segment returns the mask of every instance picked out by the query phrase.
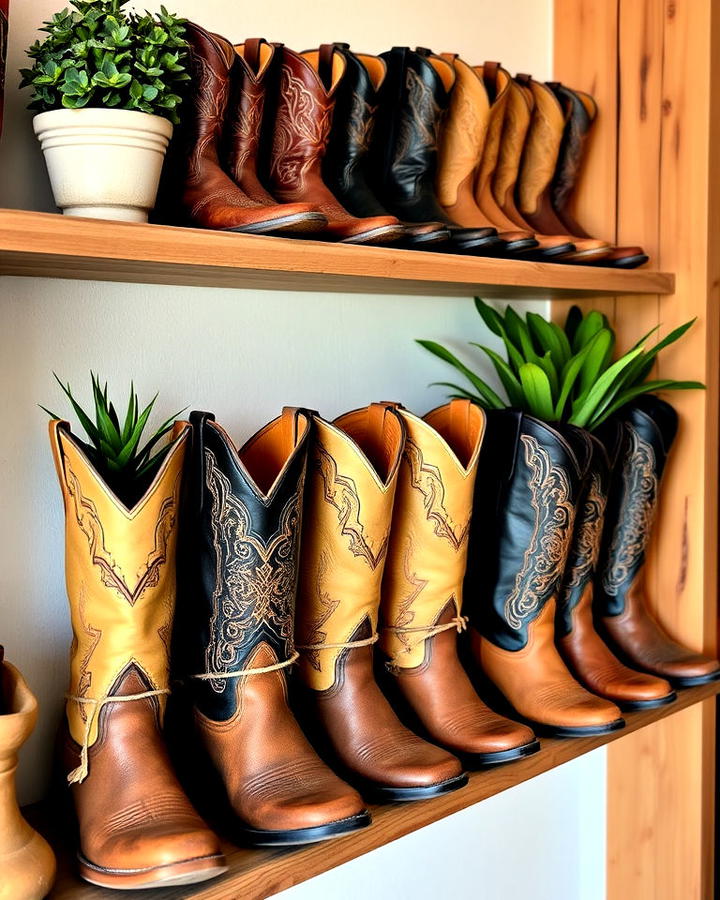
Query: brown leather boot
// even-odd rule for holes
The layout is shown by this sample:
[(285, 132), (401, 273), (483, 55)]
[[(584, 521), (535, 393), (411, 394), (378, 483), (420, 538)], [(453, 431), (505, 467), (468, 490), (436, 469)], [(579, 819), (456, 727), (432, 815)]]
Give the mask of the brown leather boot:
[[(192, 718), (203, 749), (190, 762), (189, 775), (216, 812), (225, 812), (230, 832), (253, 846), (304, 844), (349, 833), (370, 824), (370, 817), (360, 796), (319, 760), (288, 707), (286, 673), (296, 658), (293, 631), (302, 502), (310, 420), (302, 411), (288, 408), (239, 449), (209, 413), (191, 413), (193, 448), (187, 503), (183, 511), (182, 584), (175, 646), (192, 693)], [(210, 780), (198, 779), (198, 773), (207, 769), (210, 761)]]
[[(256, 82), (248, 68), (246, 83), (252, 95), (246, 99), (235, 97), (234, 108), (229, 110), (230, 74), (238, 59), (233, 46), (225, 39), (189, 22), (185, 27), (189, 46), (191, 79), (189, 94), (183, 107), (183, 119), (171, 151), (161, 201), (167, 219), (171, 209), (179, 203), (175, 216), (187, 224), (214, 229), (260, 234), (315, 231), (324, 224), (325, 218), (315, 205), (306, 203), (280, 204), (267, 194), (252, 199), (223, 169), (220, 160), (221, 144), (226, 116), (230, 114), (237, 131), (239, 109), (246, 110), (257, 100)], [(246, 132), (244, 150), (254, 142), (253, 129), (260, 125), (251, 118), (243, 121)]]
[(16, 798), (15, 779), (19, 750), (31, 735), (37, 719), (38, 709), (37, 701), (17, 669), (3, 660), (3, 647), (0, 645), (0, 874), (0, 900), (42, 900), (49, 892), (54, 881), (56, 864), (53, 852), (42, 836), (29, 825), (20, 812)]
[(624, 711), (654, 708), (671, 702), (677, 697), (666, 680), (634, 670), (622, 664), (610, 650), (595, 629), (593, 619), (593, 583), (600, 547), (610, 475), (610, 465), (604, 445), (593, 435), (580, 429), (572, 429), (573, 440), (586, 444), (588, 464), (578, 502), (569, 554), (558, 598), (556, 621), (556, 642), (565, 662), (578, 680), (591, 691), (616, 703)]
[[(566, 234), (565, 227), (559, 220), (552, 206), (550, 194), (551, 186), (556, 170), (565, 128), (565, 118), (561, 107), (551, 89), (544, 84), (533, 80), (529, 75), (517, 75), (515, 82), (524, 94), (531, 111), (531, 119), (524, 147), (516, 189), (517, 209), (523, 220), (543, 234)], [(576, 250), (563, 259), (569, 262), (587, 262), (599, 260), (609, 254), (611, 247), (608, 242), (591, 238), (577, 238), (569, 236)]]
[(470, 646), (476, 664), (498, 693), (498, 699), (542, 731), (560, 738), (608, 733), (624, 726), (618, 706), (588, 692), (573, 678), (555, 646), (555, 610), (559, 581), (566, 563), (580, 481), (581, 471), (573, 447), (558, 431), (531, 416), (510, 410), (488, 412), (488, 431), (480, 460), (468, 561), (464, 595), (470, 620)]
[(497, 227), (500, 239), (506, 242), (504, 252), (521, 252), (537, 247), (538, 243), (530, 231), (519, 230), (501, 213), (495, 222), (477, 204), (474, 192), (476, 179), (485, 184), (488, 180), (495, 163), (500, 134), (503, 97), (501, 90), (491, 105), (480, 66), (473, 68), (454, 54), (444, 53), (441, 57), (454, 67), (456, 78), (440, 140), (436, 189), (439, 202), (449, 217), (462, 227)]
[(382, 589), (380, 643), (393, 697), (400, 699), (402, 712), (409, 713), (408, 724), (418, 724), (426, 735), (473, 765), (493, 765), (530, 755), (540, 748), (531, 729), (493, 713), (478, 696), (460, 662), (457, 645), (458, 635), (467, 621), (462, 615), (462, 586), (467, 560), (467, 543), (480, 450), (485, 430), (485, 413), (467, 400), (454, 400), (420, 418), (398, 408), (408, 433), (399, 472), (388, 555)]
[(601, 434), (610, 452), (612, 469), (605, 528), (596, 584), (595, 613), (601, 632), (621, 658), (629, 664), (666, 679), (674, 686), (680, 688), (695, 686), (720, 679), (720, 661), (689, 649), (671, 637), (649, 608), (644, 576), (645, 553), (650, 540), (661, 476), (678, 427), (678, 416), (671, 405), (651, 395), (645, 395), (621, 411)]
[(322, 178), (322, 161), (327, 148), (334, 108), (334, 94), (345, 72), (346, 64), (344, 56), (331, 45), (324, 45), (321, 49), (299, 54), (285, 47), (277, 49), (282, 55), (279, 90), (275, 98), (274, 127), (269, 173), (270, 188), (275, 196), (287, 202), (310, 202), (321, 210), (328, 220), (324, 234), (334, 240), (349, 243), (384, 243), (396, 241), (403, 236), (403, 228), (398, 219), (391, 215), (360, 218), (352, 216), (333, 195)]
[[(491, 194), (497, 206), (515, 227), (530, 228), (516, 207), (515, 194), (524, 147), (531, 122), (534, 105), (531, 92), (525, 92), (516, 80), (511, 79), (508, 85), (503, 121), (503, 125), (496, 166), (491, 182)], [(543, 254), (547, 258), (561, 259), (576, 249), (569, 234), (549, 235), (535, 231), (535, 237)]]
[(169, 683), (169, 645), (174, 613), (177, 521), (182, 468), (189, 428), (180, 432), (151, 485), (132, 508), (128, 508), (105, 484), (65, 422), (50, 422), (50, 438), (66, 512), (66, 578), (73, 633), (70, 685), (66, 710), (65, 764), (77, 814), (80, 840), (79, 867), (83, 879), (108, 888), (127, 889), (188, 884), (214, 877), (227, 869), (217, 839), (195, 812), (175, 776), (161, 734)]
[(297, 701), (318, 742), (368, 794), (386, 800), (416, 800), (461, 788), (468, 781), (457, 758), (421, 739), (401, 724), (374, 679), (372, 646), (376, 641), (381, 582), (387, 552), (398, 468), (405, 439), (404, 426), (397, 413), (379, 403), (341, 416), (331, 424), (315, 416), (314, 444), (310, 456), (302, 551), (300, 590), (296, 620), (300, 656), (299, 675), (305, 687)]

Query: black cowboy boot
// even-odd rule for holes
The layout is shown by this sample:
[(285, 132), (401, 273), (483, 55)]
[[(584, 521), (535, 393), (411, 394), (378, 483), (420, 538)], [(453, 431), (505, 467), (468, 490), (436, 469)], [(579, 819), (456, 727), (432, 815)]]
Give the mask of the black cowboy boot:
[(678, 419), (673, 407), (654, 396), (646, 395), (622, 411), (603, 433), (613, 465), (600, 563), (596, 585), (595, 613), (598, 623), (620, 656), (631, 665), (668, 679), (676, 687), (689, 687), (720, 679), (720, 662), (694, 652), (671, 638), (649, 609), (644, 578), (645, 553), (650, 539), (657, 502), (659, 485), (669, 451), (677, 431)]
[(558, 595), (556, 621), (556, 643), (564, 660), (577, 680), (593, 693), (619, 705), (621, 709), (632, 710), (653, 708), (673, 701), (677, 697), (666, 680), (625, 667), (613, 654), (595, 629), (593, 618), (593, 581), (599, 555), (610, 476), (610, 464), (605, 447), (597, 437), (582, 429), (564, 425), (563, 430), (584, 462), (584, 474), (577, 506), (568, 559)]
[(477, 480), (464, 597), (470, 620), (470, 643), (474, 660), (514, 710), (547, 733), (565, 737), (607, 733), (623, 726), (618, 707), (585, 691), (572, 677), (554, 644), (557, 592), (567, 558), (581, 476), (580, 466), (570, 442), (552, 427), (514, 410), (488, 413), (488, 429), (479, 464), (482, 477)]
[(282, 415), (263, 428), (239, 450), (209, 413), (194, 413), (187, 496), (182, 519), (182, 589), (176, 647), (191, 692), (195, 731), (204, 750), (191, 761), (196, 772), (209, 756), (211, 781), (222, 783), (218, 801), (248, 843), (258, 845), (307, 843), (351, 832), (370, 823), (362, 799), (321, 762), (306, 739), (288, 707), (286, 673), (297, 657), (294, 645), (294, 616), (303, 494), (310, 418), (299, 410), (285, 409)]
[(455, 75), (453, 67), (446, 60), (433, 56), (426, 58), (406, 47), (396, 47), (380, 55), (388, 68), (378, 93), (379, 103), (371, 147), (370, 160), (371, 184), (384, 205), (403, 221), (419, 223), (442, 222), (451, 232), (451, 248), (475, 253), (496, 252), (504, 247), (494, 228), (461, 228), (443, 210), (434, 192), (438, 161), (438, 138), (443, 115), (448, 106)]
[[(386, 76), (387, 68), (385, 61), (375, 56), (351, 53), (348, 44), (334, 43), (334, 47), (344, 58), (348, 66), (336, 93), (335, 109), (326, 157), (323, 162), (323, 175), (332, 192), (348, 211), (359, 217), (384, 216), (388, 214), (368, 184), (366, 167), (378, 102), (379, 91)], [(450, 236), (446, 226), (439, 222), (414, 224), (403, 222), (406, 232), (406, 245), (425, 247), (448, 241)]]

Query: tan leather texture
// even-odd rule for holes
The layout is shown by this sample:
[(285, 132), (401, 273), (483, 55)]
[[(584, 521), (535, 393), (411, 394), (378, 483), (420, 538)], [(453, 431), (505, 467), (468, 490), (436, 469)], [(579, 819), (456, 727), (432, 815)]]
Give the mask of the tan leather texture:
[(665, 678), (689, 678), (707, 675), (719, 669), (720, 664), (717, 660), (693, 651), (671, 638), (649, 609), (646, 597), (644, 568), (641, 568), (625, 597), (625, 610), (618, 616), (603, 616), (602, 625), (614, 643), (631, 664)]
[(89, 746), (87, 778), (72, 786), (80, 833), (82, 875), (97, 883), (126, 887), (142, 886), (184, 876), (188, 882), (209, 878), (225, 869), (217, 839), (194, 811), (175, 777), (160, 733), (167, 697), (163, 694), (97, 706), (103, 699), (169, 690), (169, 649), (175, 599), (175, 557), (180, 481), (189, 429), (182, 429), (147, 491), (131, 509), (126, 508), (100, 478), (65, 423), (55, 420), (50, 423), (51, 444), (62, 491), (66, 517), (66, 580), (73, 632), (69, 694), (90, 702), (69, 699), (66, 706), (67, 728), (64, 763), (67, 771), (78, 766), (81, 746), (86, 737)]
[(572, 728), (609, 725), (621, 718), (620, 710), (615, 704), (589, 693), (574, 679), (564, 663), (554, 643), (555, 597), (547, 602), (538, 616), (528, 627), (528, 641), (523, 649), (516, 651), (504, 650), (484, 638), (474, 629), (470, 629), (471, 643), (474, 656), (485, 674), (501, 692), (516, 711), (529, 720), (549, 726)]
[(638, 672), (622, 664), (606, 645), (595, 629), (592, 608), (593, 583), (588, 583), (578, 604), (572, 612), (572, 629), (569, 634), (556, 640), (561, 654), (576, 678), (589, 690), (616, 703), (656, 700), (667, 696), (672, 691), (669, 683), (663, 679), (644, 673)]
[[(310, 454), (306, 487), (305, 520), (301, 550), (300, 582), (296, 618), (296, 645), (341, 644), (350, 641), (357, 630), (367, 621), (373, 634), (377, 627), (381, 584), (389, 540), (398, 469), (405, 439), (404, 427), (396, 412), (376, 404), (341, 417), (332, 424), (316, 417), (314, 441)], [(343, 650), (335, 648), (301, 651), (299, 673), (305, 683), (316, 691), (326, 691), (336, 683), (338, 662)]]
[(318, 51), (299, 54), (283, 47), (279, 94), (276, 105), (269, 175), (273, 194), (285, 202), (310, 202), (329, 219), (324, 232), (337, 240), (369, 240), (383, 242), (400, 238), (403, 228), (394, 216), (355, 218), (338, 202), (322, 179), (322, 160), (327, 150), (334, 107), (334, 96), (337, 85), (344, 73), (346, 63), (341, 54), (334, 50), (331, 84), (325, 85), (318, 71)]
[(377, 629), (382, 578), (388, 547), (398, 470), (405, 440), (405, 427), (397, 412), (379, 403), (344, 415), (331, 424), (315, 417), (315, 442), (310, 454), (301, 556), (301, 575), (296, 621), (296, 639), (300, 656), (299, 675), (307, 689), (300, 698), (305, 714), (317, 730), (317, 738), (347, 770), (375, 784), (396, 787), (428, 787), (461, 775), (460, 762), (444, 751), (425, 742), (401, 724), (374, 679), (372, 645), (341, 647), (351, 641), (371, 641)]
[[(66, 513), (66, 585), (70, 605), (73, 634), (69, 694), (97, 702), (111, 692), (111, 687), (131, 662), (147, 677), (151, 690), (168, 690), (169, 643), (175, 602), (175, 556), (179, 494), (188, 431), (180, 435), (145, 494), (132, 509), (127, 509), (98, 475), (66, 424), (54, 419), (50, 426), (50, 437)], [(83, 741), (91, 705), (68, 700), (66, 709), (70, 735), (80, 745)], [(92, 747), (98, 736), (97, 716), (90, 727), (88, 744)], [(165, 696), (157, 698), (161, 711), (165, 708)]]
[(423, 664), (427, 635), (421, 629), (431, 629), (449, 603), (458, 617), (462, 607), (462, 586), (467, 560), (468, 538), (479, 453), (485, 430), (485, 415), (480, 408), (464, 400), (454, 400), (422, 419), (405, 410), (397, 410), (405, 424), (407, 435), (399, 472), (388, 555), (383, 581), (381, 615), (383, 625), (379, 647), (397, 667), (413, 668)]
[[(221, 776), (232, 808), (245, 824), (261, 830), (293, 830), (323, 825), (358, 815), (366, 807), (361, 797), (326, 766), (313, 750), (289, 709), (285, 673), (277, 670), (263, 674), (244, 676), (237, 679), (237, 712), (229, 721), (215, 722), (195, 710), (195, 723), (215, 768)], [(271, 649), (261, 642), (247, 662), (250, 668), (260, 668), (273, 665), (277, 660)]]
[(562, 110), (551, 90), (544, 85), (533, 81), (531, 87), (534, 100), (534, 109), (530, 127), (527, 135), (517, 189), (519, 211), (525, 216), (534, 215), (540, 212), (540, 204), (542, 196), (551, 183), (557, 163), (565, 123)]
[(42, 900), (49, 892), (55, 878), (56, 864), (54, 855), (49, 845), (24, 819), (18, 807), (15, 790), (15, 777), (19, 751), (34, 729), (38, 712), (37, 702), (19, 671), (9, 663), (0, 661), (0, 738), (0, 900)]

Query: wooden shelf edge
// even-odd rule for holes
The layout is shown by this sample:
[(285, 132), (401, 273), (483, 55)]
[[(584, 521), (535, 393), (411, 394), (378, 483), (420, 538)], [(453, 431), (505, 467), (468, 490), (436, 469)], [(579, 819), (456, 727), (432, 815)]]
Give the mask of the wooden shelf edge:
[(621, 270), (454, 255), (450, 254), (249, 235), (193, 229), (66, 217), (56, 214), (0, 209), (0, 275), (28, 276), (179, 285), (305, 291), (332, 291), (408, 295), (471, 296), (477, 292), (486, 297), (565, 299), (584, 296), (645, 294), (658, 295), (674, 293), (674, 275), (645, 269)]
[[(720, 693), (720, 681), (680, 692), (674, 704), (652, 710), (625, 714), (626, 726), (623, 730), (600, 736), (575, 739), (542, 739), (539, 753), (520, 761), (492, 769), (471, 773), (468, 786), (454, 793), (426, 801), (371, 807), (374, 823), (365, 830), (344, 838), (294, 849), (254, 850), (224, 844), (230, 870), (218, 879), (198, 885), (152, 891), (124, 891), (125, 898), (169, 900), (238, 900), (261, 900), (385, 845), (390, 842), (513, 787), (597, 748), (611, 743)], [(71, 849), (56, 846), (59, 865), (58, 879), (50, 900), (101, 900), (111, 895), (107, 891), (82, 882), (75, 873)], [(38, 804), (26, 809), (29, 818), (51, 841), (56, 833), (67, 834), (50, 804)]]

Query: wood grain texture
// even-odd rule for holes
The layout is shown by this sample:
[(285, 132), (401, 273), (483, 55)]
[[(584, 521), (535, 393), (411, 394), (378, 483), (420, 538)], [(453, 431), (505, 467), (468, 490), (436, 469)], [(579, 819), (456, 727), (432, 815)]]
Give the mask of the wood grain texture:
[[(675, 704), (654, 710), (626, 714), (626, 729), (600, 737), (565, 740), (552, 739), (542, 740), (542, 751), (525, 760), (470, 775), (469, 785), (460, 791), (428, 801), (372, 807), (373, 823), (368, 829), (349, 837), (293, 850), (247, 850), (225, 842), (230, 871), (218, 879), (193, 887), (174, 888), (154, 891), (151, 896), (163, 900), (241, 900), (261, 900), (452, 814), (484, 800), (599, 747), (611, 743), (615, 745), (636, 740), (639, 734), (653, 734), (661, 721), (676, 718), (683, 720), (701, 704), (720, 692), (720, 682), (680, 692)], [(50, 806), (41, 804), (26, 811), (35, 825), (50, 838), (59, 857), (59, 876), (49, 900), (102, 900), (112, 893), (83, 882), (75, 875), (72, 848), (55, 837), (59, 832), (66, 838), (72, 830), (62, 826), (57, 811)], [(144, 891), (125, 891), (123, 896), (140, 900), (150, 896)], [(637, 798), (639, 788), (632, 784), (631, 794)], [(652, 796), (652, 784), (646, 792)], [(652, 780), (646, 772), (645, 781)]]
[[(612, 18), (614, 3), (586, 0), (577, 11), (572, 30), (565, 35), (556, 18), (556, 56), (562, 77), (589, 91), (593, 64), (619, 70), (616, 134), (606, 121), (600, 143), (610, 154), (614, 137), (617, 148), (617, 243), (644, 245), (655, 267), (677, 270), (677, 290), (673, 296), (644, 297), (629, 310), (622, 295), (617, 298), (614, 321), (621, 349), (658, 323), (660, 336), (695, 315), (699, 320), (681, 344), (663, 353), (657, 369), (660, 376), (704, 380), (709, 391), (667, 395), (680, 414), (681, 426), (664, 481), (655, 539), (648, 561), (649, 590), (653, 607), (671, 632), (691, 646), (715, 653), (717, 632), (718, 354), (718, 293), (719, 187), (712, 163), (718, 152), (717, 56), (719, 48), (717, 4), (709, 0), (670, 3), (663, 0), (618, 0), (616, 53), (600, 47), (590, 29), (598, 30), (598, 17)], [(712, 897), (714, 807), (715, 705), (708, 702), (612, 746), (608, 754), (608, 897), (644, 900), (697, 900)], [(590, 185), (585, 185), (588, 202), (599, 202)], [(555, 4), (569, 15), (568, 2)]]
[(11, 210), (0, 210), (0, 274), (201, 286), (453, 296), (471, 296), (477, 292), (486, 297), (523, 298), (576, 297), (585, 294), (671, 292), (675, 285), (671, 275), (645, 270), (627, 271), (476, 257), (388, 248), (355, 246), (159, 226), (109, 222)]

